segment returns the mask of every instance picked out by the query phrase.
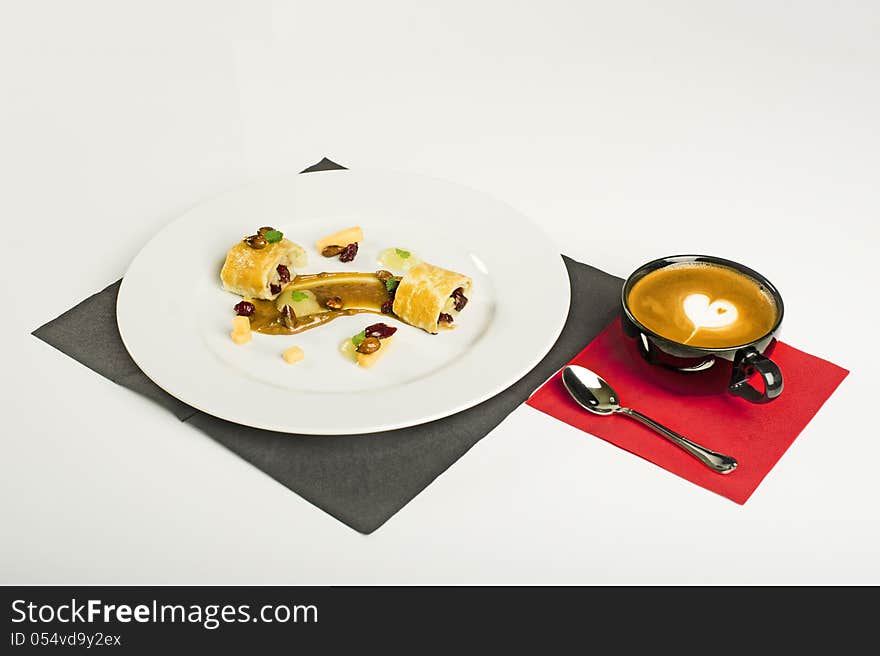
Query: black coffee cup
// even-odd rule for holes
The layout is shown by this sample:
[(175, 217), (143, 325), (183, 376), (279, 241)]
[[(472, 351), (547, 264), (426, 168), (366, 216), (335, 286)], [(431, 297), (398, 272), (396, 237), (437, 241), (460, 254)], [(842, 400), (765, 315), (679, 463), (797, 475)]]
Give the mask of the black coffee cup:
[[(626, 336), (635, 340), (640, 353), (650, 363), (691, 374), (721, 367), (730, 369), (727, 389), (734, 394), (755, 403), (766, 403), (778, 397), (783, 389), (783, 378), (779, 367), (768, 357), (775, 346), (784, 311), (782, 298), (775, 286), (761, 274), (739, 263), (716, 257), (700, 255), (678, 255), (654, 260), (640, 267), (627, 278), (622, 289), (623, 329)], [(697, 347), (673, 341), (648, 329), (635, 318), (629, 307), (628, 296), (634, 284), (650, 273), (670, 265), (690, 262), (716, 264), (732, 269), (751, 278), (773, 297), (777, 310), (776, 320), (771, 330), (762, 337), (746, 344), (720, 348)], [(757, 372), (762, 377), (764, 385), (764, 390), (757, 389), (748, 380)]]

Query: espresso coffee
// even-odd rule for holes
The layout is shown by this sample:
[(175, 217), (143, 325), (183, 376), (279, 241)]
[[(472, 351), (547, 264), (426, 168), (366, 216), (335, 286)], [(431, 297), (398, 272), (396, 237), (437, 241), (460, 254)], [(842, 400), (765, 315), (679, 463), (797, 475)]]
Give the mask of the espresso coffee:
[(704, 262), (680, 262), (652, 271), (636, 282), (627, 295), (627, 305), (634, 318), (649, 330), (671, 341), (695, 347), (712, 348), (726, 348), (747, 344), (765, 336), (775, 327), (779, 313), (774, 298), (760, 283), (740, 271), (719, 264)]

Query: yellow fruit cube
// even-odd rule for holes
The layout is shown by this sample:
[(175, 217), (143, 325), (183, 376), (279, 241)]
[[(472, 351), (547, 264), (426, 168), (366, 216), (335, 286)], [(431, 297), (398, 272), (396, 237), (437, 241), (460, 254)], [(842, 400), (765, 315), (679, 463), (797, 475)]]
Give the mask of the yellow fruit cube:
[(250, 323), (250, 319), (245, 316), (235, 316), (233, 320), (233, 326), (232, 331), (239, 333), (249, 333), (251, 330)]
[(367, 354), (356, 352), (358, 366), (365, 368), (370, 368), (384, 355), (393, 339), (391, 336), (380, 340), (381, 346), (377, 351)]
[(304, 351), (300, 347), (296, 346), (292, 346), (283, 352), (282, 355), (283, 359), (289, 364), (293, 364), (300, 361), (304, 359)]
[(250, 331), (246, 332), (238, 332), (232, 331), (230, 335), (233, 342), (238, 345), (242, 345), (248, 343), (252, 338), (252, 334)]
[(242, 345), (251, 341), (252, 336), (249, 317), (244, 316), (235, 316), (233, 320), (233, 326), (230, 335), (234, 343), (238, 345)]

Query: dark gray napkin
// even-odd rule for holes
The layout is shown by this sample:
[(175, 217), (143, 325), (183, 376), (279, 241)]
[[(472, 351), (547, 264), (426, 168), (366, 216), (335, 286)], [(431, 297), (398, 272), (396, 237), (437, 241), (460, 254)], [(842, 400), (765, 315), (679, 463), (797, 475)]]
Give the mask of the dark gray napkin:
[[(120, 280), (34, 331), (34, 335), (100, 374), (155, 401), (310, 502), (359, 532), (371, 534), (495, 427), (560, 367), (569, 361), (617, 315), (622, 280), (563, 256), (570, 277), (572, 298), (569, 314), (562, 334), (546, 357), (522, 379), (492, 398), (472, 408), (446, 418), (412, 427), (379, 433), (328, 437), (284, 434), (246, 427), (204, 414), (170, 396), (142, 373), (128, 354), (118, 332), (115, 310)], [(325, 159), (302, 173), (345, 168)]]

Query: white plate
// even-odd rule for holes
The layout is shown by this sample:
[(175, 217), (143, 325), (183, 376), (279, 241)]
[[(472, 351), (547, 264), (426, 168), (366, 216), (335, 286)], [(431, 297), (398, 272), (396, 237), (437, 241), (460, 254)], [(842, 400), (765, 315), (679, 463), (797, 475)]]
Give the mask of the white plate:
[[(250, 186), (195, 207), (158, 233), (132, 261), (118, 295), (117, 316), (121, 336), (134, 361), (162, 389), (199, 410), (233, 422), (276, 431), (310, 434), (368, 433), (419, 424), (464, 410), (498, 393), (522, 377), (549, 351), (565, 323), (570, 299), (568, 275), (556, 247), (534, 224), (509, 206), (473, 190), (447, 182), (412, 175), (366, 171), (332, 171), (281, 177)], [(378, 251), (389, 246), (405, 247), (429, 262), (469, 275), (474, 281), (470, 301), (456, 321), (456, 329), (433, 336), (398, 321), (369, 314), (340, 318), (318, 329), (291, 336), (254, 335), (249, 345), (236, 346), (229, 337), (237, 297), (221, 290), (219, 272), (229, 246), (262, 225), (272, 225), (309, 251), (309, 266), (301, 272), (329, 270), (375, 271)], [(340, 342), (371, 324), (383, 320), (400, 327), (388, 354), (372, 369), (364, 370), (339, 354)], [(318, 238), (351, 225), (362, 225), (366, 236), (354, 263), (346, 264), (319, 255), (313, 245)], [(305, 360), (292, 366), (281, 359), (282, 351), (295, 344), (304, 348)]]

